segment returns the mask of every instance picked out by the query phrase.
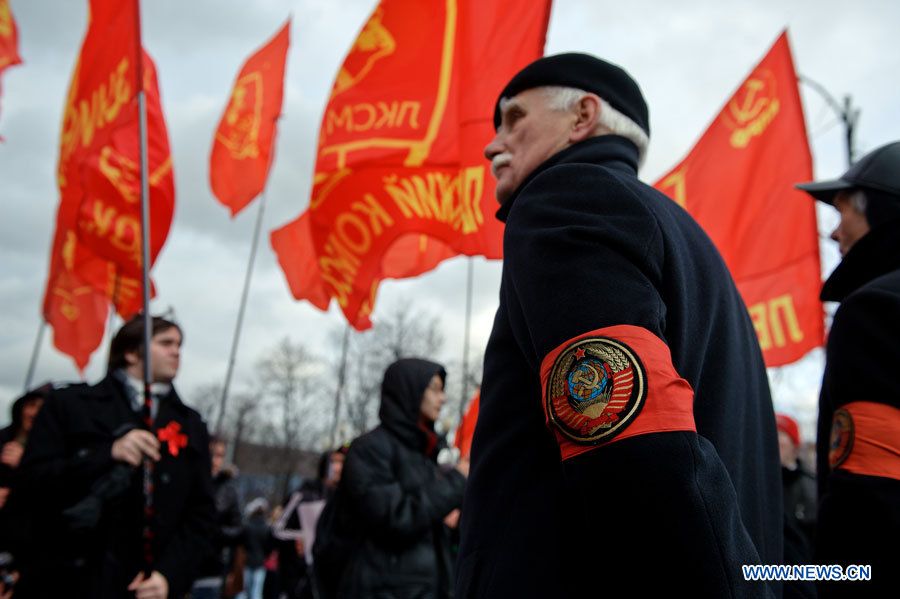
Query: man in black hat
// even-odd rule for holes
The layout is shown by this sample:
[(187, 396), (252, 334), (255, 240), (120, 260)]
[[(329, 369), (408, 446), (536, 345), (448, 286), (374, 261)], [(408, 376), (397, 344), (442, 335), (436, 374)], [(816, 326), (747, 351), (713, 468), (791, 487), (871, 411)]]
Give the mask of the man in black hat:
[[(181, 401), (172, 383), (180, 366), (181, 327), (162, 317), (153, 317), (150, 350), (152, 428), (148, 431), (142, 422), (144, 350), (143, 345), (143, 317), (139, 315), (126, 322), (111, 340), (108, 375), (96, 385), (74, 385), (53, 392), (37, 417), (22, 462), (21, 489), (27, 499), (34, 525), (34, 546), (27, 560), (23, 559), (23, 578), (15, 597), (125, 598), (156, 599), (181, 598), (189, 589), (200, 563), (212, 548), (214, 514), (207, 429), (199, 415)], [(152, 514), (145, 510), (141, 466), (145, 459), (153, 460)], [(142, 531), (148, 517), (152, 536), (149, 554), (145, 550)]]
[(871, 582), (852, 584), (846, 582), (820, 585), (820, 597), (900, 596), (900, 544), (900, 433), (900, 243), (900, 141), (879, 148), (864, 157), (838, 179), (797, 185), (816, 199), (836, 207), (841, 220), (830, 237), (839, 244), (842, 260), (822, 286), (821, 300), (839, 302), (827, 341), (825, 370), (820, 397), (817, 437), (817, 472), (820, 504), (815, 553), (820, 564), (872, 565)]
[(691, 597), (779, 596), (779, 586), (744, 580), (742, 564), (779, 564), (782, 558), (781, 484), (775, 421), (763, 360), (748, 313), (718, 252), (693, 219), (672, 200), (638, 180), (637, 171), (649, 141), (648, 110), (638, 85), (619, 67), (585, 54), (565, 54), (539, 59), (517, 74), (500, 94), (495, 110), (496, 137), (484, 150), (497, 181), (498, 218), (506, 222), (500, 304), (486, 353), (480, 412), (472, 450), (471, 477), (464, 504), (457, 598), (643, 596), (683, 587)]

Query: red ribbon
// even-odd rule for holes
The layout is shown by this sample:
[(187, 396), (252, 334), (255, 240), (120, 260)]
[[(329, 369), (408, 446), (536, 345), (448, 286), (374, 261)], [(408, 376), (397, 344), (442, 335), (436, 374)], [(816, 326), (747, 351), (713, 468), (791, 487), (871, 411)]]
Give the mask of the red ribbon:
[(161, 442), (168, 443), (168, 451), (173, 457), (177, 457), (181, 449), (187, 446), (188, 439), (187, 435), (180, 432), (182, 426), (176, 421), (170, 421), (166, 427), (158, 430), (157, 433), (158, 438)]

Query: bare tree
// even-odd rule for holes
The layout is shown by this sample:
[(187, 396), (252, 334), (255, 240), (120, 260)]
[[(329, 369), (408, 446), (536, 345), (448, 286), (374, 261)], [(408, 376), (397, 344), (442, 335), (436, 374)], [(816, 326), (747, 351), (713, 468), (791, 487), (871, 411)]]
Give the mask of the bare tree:
[[(449, 375), (446, 387), (447, 399), (447, 404), (444, 410), (444, 420), (448, 420), (447, 425), (451, 428), (455, 428), (475, 390), (481, 385), (484, 355), (483, 351), (469, 353), (468, 368), (464, 369), (462, 365), (462, 360), (451, 361), (448, 365)], [(463, 380), (464, 371), (466, 373), (465, 380)]]
[[(254, 392), (244, 391), (233, 395), (227, 407), (227, 412), (222, 420), (222, 430), (209, 430), (210, 434), (220, 435), (229, 440), (232, 447), (231, 461), (236, 461), (237, 453), (242, 442), (256, 438), (261, 428), (261, 418), (262, 412), (259, 408), (263, 398), (259, 391)], [(200, 413), (209, 428), (217, 420), (222, 390), (222, 385), (218, 383), (210, 383), (200, 387), (193, 393), (191, 405)]]
[[(372, 330), (352, 335), (349, 346), (346, 382), (344, 393), (345, 412), (351, 434), (356, 437), (370, 428), (374, 422), (380, 399), (380, 387), (385, 369), (393, 362), (403, 357), (420, 357), (433, 360), (439, 352), (443, 344), (439, 318), (420, 311), (413, 311), (408, 301), (399, 304), (376, 321)], [(335, 336), (344, 334), (341, 329)]]
[[(214, 422), (218, 412), (222, 388), (221, 384), (217, 383), (210, 383), (196, 388), (192, 394), (190, 404), (201, 416), (206, 423), (208, 427)], [(216, 432), (210, 429), (210, 433)]]
[(323, 407), (318, 387), (321, 366), (302, 344), (293, 342), (286, 337), (258, 362), (259, 380), (272, 408), (269, 417), (277, 444), (282, 448), (281, 472), (283, 479), (283, 492), (287, 493), (287, 487), (294, 468), (291, 457), (295, 449), (319, 447), (325, 426)]
[(262, 397), (259, 393), (241, 392), (232, 395), (232, 400), (229, 404), (229, 412), (226, 416), (226, 426), (230, 433), (232, 448), (232, 462), (237, 463), (240, 449), (243, 442), (250, 439), (255, 439), (262, 428), (263, 424), (261, 416)]

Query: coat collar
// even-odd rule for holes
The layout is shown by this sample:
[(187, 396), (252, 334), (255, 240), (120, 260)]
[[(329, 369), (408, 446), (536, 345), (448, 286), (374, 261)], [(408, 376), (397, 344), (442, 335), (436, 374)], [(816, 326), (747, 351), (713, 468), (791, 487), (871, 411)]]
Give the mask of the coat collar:
[[(116, 380), (112, 373), (108, 373), (99, 383), (85, 388), (83, 394), (97, 400), (116, 401), (132, 412), (131, 406), (120, 381)], [(164, 411), (168, 413), (170, 409), (182, 416), (186, 414), (188, 407), (182, 402), (173, 384), (170, 392), (161, 400), (157, 417), (158, 422)]]
[(497, 219), (505, 222), (512, 207), (517, 198), (527, 185), (540, 174), (552, 167), (562, 164), (582, 163), (600, 165), (627, 173), (636, 177), (638, 161), (638, 149), (633, 143), (622, 137), (614, 135), (603, 135), (588, 139), (577, 144), (567, 147), (549, 158), (528, 175), (505, 203), (501, 205), (496, 214)]
[(820, 295), (821, 301), (842, 301), (851, 293), (873, 280), (892, 271), (900, 269), (900, 221), (895, 220), (877, 227), (857, 241), (824, 283)]

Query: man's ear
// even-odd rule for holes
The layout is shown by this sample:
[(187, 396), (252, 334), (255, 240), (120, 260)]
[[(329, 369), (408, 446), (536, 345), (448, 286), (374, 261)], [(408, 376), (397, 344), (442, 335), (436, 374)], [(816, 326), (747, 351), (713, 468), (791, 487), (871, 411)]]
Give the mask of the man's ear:
[(140, 353), (137, 351), (124, 352), (124, 357), (127, 365), (130, 366), (137, 364), (141, 362)]
[(600, 98), (595, 94), (588, 93), (580, 99), (575, 108), (576, 118), (569, 135), (569, 140), (572, 144), (577, 143), (594, 136), (596, 131), (601, 109)]

